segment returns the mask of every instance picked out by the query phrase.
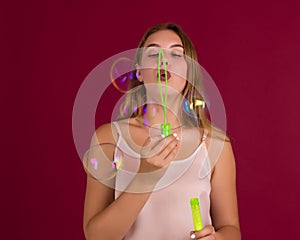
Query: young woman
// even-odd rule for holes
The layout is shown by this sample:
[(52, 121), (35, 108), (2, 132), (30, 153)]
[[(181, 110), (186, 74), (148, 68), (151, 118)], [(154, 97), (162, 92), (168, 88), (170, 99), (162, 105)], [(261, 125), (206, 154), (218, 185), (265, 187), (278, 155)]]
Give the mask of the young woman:
[[(235, 182), (236, 178), (234, 157), (230, 141), (226, 135), (212, 125), (204, 113), (204, 100), (201, 88), (201, 80), (197, 63), (196, 52), (193, 45), (187, 36), (177, 24), (160, 24), (153, 27), (146, 32), (139, 45), (135, 60), (135, 76), (127, 94), (120, 120), (105, 124), (97, 129), (92, 141), (92, 146), (108, 144), (116, 147), (112, 153), (116, 154), (116, 149), (122, 152), (122, 166), (118, 170), (113, 178), (101, 181), (88, 170), (86, 195), (84, 213), (84, 230), (87, 240), (102, 239), (149, 239), (154, 240), (167, 239), (240, 240), (241, 236), (239, 226), (238, 211)], [(202, 217), (204, 227), (199, 231), (194, 231), (193, 221), (189, 204), (189, 200), (194, 197), (199, 198)], [(184, 110), (183, 105), (188, 106), (189, 110)], [(114, 158), (111, 153), (111, 162)]]

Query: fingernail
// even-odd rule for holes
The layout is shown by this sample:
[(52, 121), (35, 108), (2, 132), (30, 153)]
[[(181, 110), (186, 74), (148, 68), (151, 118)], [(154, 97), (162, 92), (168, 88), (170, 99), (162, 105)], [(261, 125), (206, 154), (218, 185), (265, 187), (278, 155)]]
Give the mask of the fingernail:
[(193, 233), (190, 237), (192, 238), (190, 239), (195, 239), (196, 237), (197, 236)]
[(173, 133), (173, 137), (174, 136), (176, 140), (179, 140), (179, 138), (177, 134), (175, 133)]

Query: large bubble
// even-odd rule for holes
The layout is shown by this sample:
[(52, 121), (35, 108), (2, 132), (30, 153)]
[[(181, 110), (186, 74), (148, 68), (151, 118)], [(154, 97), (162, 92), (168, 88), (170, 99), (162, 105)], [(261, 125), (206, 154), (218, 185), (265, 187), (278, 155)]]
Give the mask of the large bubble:
[(98, 144), (90, 147), (86, 152), (83, 157), (83, 162), (84, 168), (89, 175), (95, 179), (99, 181), (107, 184), (114, 179), (117, 174), (118, 170), (122, 165), (123, 157), (122, 153), (119, 149), (115, 144), (107, 143), (101, 143), (103, 144)]
[(135, 72), (130, 70), (131, 69), (133, 68), (133, 62), (131, 59), (123, 57), (124, 58), (117, 59), (112, 65), (110, 69), (110, 76), (112, 83), (116, 88), (118, 90), (123, 93), (127, 93), (130, 83), (136, 76), (134, 76)]
[[(85, 168), (90, 175), (104, 184), (119, 191), (141, 192), (148, 191), (143, 184), (131, 185), (134, 179), (141, 178), (141, 183), (148, 179), (158, 179), (151, 191), (167, 187), (189, 172), (189, 168), (195, 164), (201, 152), (203, 161), (197, 165), (199, 178), (203, 178), (207, 176), (217, 161), (223, 148), (225, 135), (219, 134), (226, 131), (226, 117), (224, 105), (219, 91), (211, 77), (204, 68), (188, 56), (166, 49), (150, 48), (152, 49), (134, 49), (117, 54), (101, 63), (90, 72), (82, 84), (75, 99), (73, 111), (73, 137), (79, 155), (82, 159)], [(111, 119), (113, 123), (115, 142), (108, 144), (97, 144), (90, 146), (91, 138), (95, 131), (95, 121), (96, 109), (101, 110), (101, 97), (105, 91), (112, 83), (117, 89), (124, 94), (113, 107)], [(161, 124), (167, 124), (170, 119), (177, 124), (170, 126), (169, 135), (176, 134), (180, 139), (179, 149), (171, 164), (165, 168), (145, 173), (139, 172), (142, 161), (158, 154), (164, 149), (166, 136), (161, 131)], [(201, 135), (199, 130), (201, 117), (198, 113), (200, 108), (206, 115), (212, 124), (209, 145), (207, 149), (205, 144), (201, 141)], [(192, 86), (194, 90), (194, 95), (190, 92), (184, 96), (185, 89)], [(105, 114), (104, 110), (101, 114)]]

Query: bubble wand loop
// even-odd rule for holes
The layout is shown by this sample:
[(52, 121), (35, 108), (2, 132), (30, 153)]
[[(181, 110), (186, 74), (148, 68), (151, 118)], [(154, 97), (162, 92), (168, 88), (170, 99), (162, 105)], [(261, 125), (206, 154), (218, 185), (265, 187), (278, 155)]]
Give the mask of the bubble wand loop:
[[(160, 94), (161, 99), (163, 107), (164, 117), (164, 122), (165, 123), (161, 124), (161, 132), (163, 137), (166, 137), (170, 135), (170, 124), (167, 123), (166, 105), (168, 93), (168, 76), (166, 66), (166, 64), (164, 52), (161, 48), (159, 51), (158, 58), (158, 79)], [(165, 98), (163, 97), (161, 79), (161, 59), (162, 57), (164, 70), (165, 80)]]

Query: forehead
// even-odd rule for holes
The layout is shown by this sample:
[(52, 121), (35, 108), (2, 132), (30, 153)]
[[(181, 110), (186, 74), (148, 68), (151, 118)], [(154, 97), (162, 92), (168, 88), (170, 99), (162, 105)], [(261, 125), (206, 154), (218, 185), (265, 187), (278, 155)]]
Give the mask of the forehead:
[(150, 44), (154, 44), (153, 43), (157, 44), (162, 48), (167, 48), (171, 46), (171, 45), (178, 44), (182, 45), (182, 42), (180, 38), (176, 33), (171, 30), (161, 30), (159, 31), (154, 33), (149, 36), (146, 41), (144, 46), (146, 47)]

